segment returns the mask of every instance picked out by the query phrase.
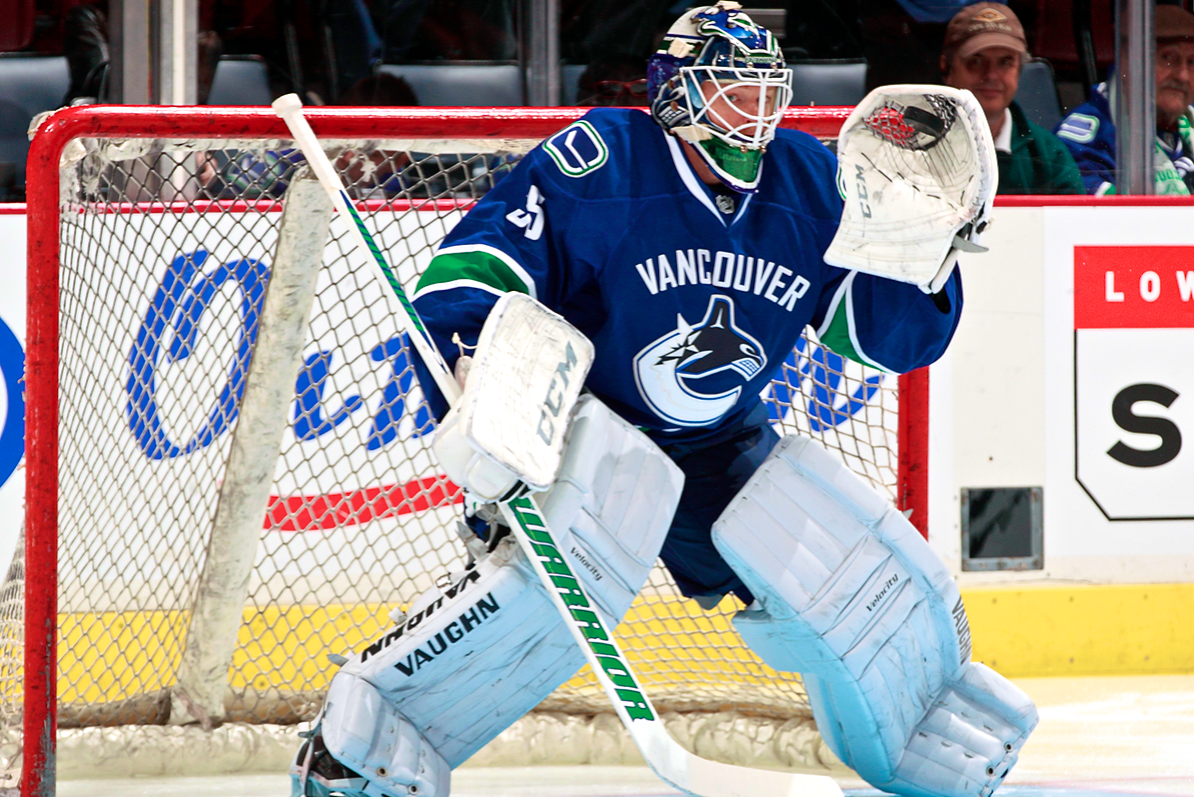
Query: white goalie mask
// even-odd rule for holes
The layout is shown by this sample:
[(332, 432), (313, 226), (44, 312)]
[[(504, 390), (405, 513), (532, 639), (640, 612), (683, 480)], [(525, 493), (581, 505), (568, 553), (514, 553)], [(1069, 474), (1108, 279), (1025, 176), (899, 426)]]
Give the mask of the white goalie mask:
[(791, 99), (791, 74), (772, 33), (756, 24), (732, 2), (720, 2), (715, 5), (689, 11), (674, 24), (648, 63), (648, 89), (653, 117), (666, 130), (695, 145), (695, 150), (723, 183), (736, 191), (750, 193), (757, 190), (762, 158)]

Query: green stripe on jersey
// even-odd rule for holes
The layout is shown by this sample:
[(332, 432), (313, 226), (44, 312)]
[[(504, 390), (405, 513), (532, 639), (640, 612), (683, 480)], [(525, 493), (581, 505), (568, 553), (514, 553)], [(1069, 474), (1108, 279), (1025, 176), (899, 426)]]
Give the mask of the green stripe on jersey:
[(510, 267), (498, 257), (488, 252), (480, 251), (470, 251), (437, 255), (432, 260), (427, 269), (421, 276), (416, 289), (416, 293), (434, 285), (463, 280), (473, 281), (492, 287), (501, 292), (518, 292), (526, 294), (530, 293), (527, 285)]
[(849, 359), (869, 367), (874, 367), (858, 353), (853, 344), (849, 333), (847, 313), (847, 303), (850, 299), (848, 293), (838, 305), (829, 325), (824, 334), (819, 337), (820, 342), (836, 353)]

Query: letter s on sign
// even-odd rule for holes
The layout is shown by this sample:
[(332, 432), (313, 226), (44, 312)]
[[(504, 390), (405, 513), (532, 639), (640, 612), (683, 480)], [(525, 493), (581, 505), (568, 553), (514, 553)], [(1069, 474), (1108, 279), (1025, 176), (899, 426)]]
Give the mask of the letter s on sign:
[(1134, 411), (1134, 405), (1138, 402), (1152, 402), (1167, 408), (1179, 397), (1178, 393), (1163, 385), (1143, 383), (1129, 386), (1120, 391), (1112, 401), (1112, 415), (1115, 422), (1120, 428), (1132, 433), (1154, 435), (1160, 438), (1161, 442), (1156, 448), (1143, 450), (1131, 447), (1119, 440), (1106, 453), (1114, 459), (1128, 466), (1143, 468), (1160, 466), (1173, 460), (1180, 452), (1182, 441), (1180, 430), (1172, 421), (1165, 418), (1137, 415)]

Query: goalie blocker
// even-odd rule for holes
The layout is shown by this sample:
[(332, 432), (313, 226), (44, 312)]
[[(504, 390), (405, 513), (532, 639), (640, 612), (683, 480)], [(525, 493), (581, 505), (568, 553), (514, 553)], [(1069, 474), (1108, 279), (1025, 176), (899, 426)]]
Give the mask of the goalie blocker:
[(481, 502), (494, 502), (511, 497), (521, 488), (542, 492), (554, 483), (562, 460), (568, 424), (594, 357), (594, 346), (578, 329), (531, 297), (511, 291), (500, 298), (487, 316), (473, 358), (460, 358), (456, 367), (463, 379), (464, 391), (441, 423), (433, 448), (447, 476)]
[(735, 627), (754, 652), (776, 670), (802, 672), (818, 728), (834, 753), (875, 787), (911, 797), (987, 797), (1002, 783), (1038, 718), (1031, 699), (999, 674), (971, 660), (969, 629), (963, 604), (952, 578), (907, 519), (840, 462), (809, 439), (792, 436), (784, 438), (718, 520), (712, 533), (716, 547), (758, 600), (734, 618)]

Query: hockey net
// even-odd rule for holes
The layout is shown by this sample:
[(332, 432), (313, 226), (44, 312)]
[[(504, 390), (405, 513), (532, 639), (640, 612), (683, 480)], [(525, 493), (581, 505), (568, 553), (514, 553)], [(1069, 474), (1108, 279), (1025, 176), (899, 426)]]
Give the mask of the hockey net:
[[(335, 668), (326, 656), (359, 650), (393, 623), (387, 618), (465, 560), (455, 529), (460, 491), (439, 474), (429, 449), (435, 424), (422, 401), (406, 342), (337, 218), (320, 244), (319, 220), (332, 218), (327, 206), (299, 207), (301, 159), (268, 109), (89, 109), (64, 110), (43, 125), (31, 151), (26, 540), (0, 592), (0, 744), (6, 788), (15, 786), (25, 756), (27, 778), (43, 777), (56, 723), (63, 737), (91, 732), (119, 747), (133, 734), (143, 745), (155, 726), (166, 737), (200, 717), (199, 730), (290, 726), (313, 718)], [(578, 116), (572, 110), (448, 111), (409, 109), (314, 111), (311, 121), (376, 238), (410, 292), (446, 232), (533, 144)], [(660, 712), (687, 726), (676, 734), (703, 754), (751, 763), (750, 745), (779, 740), (777, 728), (807, 728), (808, 705), (798, 676), (771, 671), (732, 632), (733, 598), (709, 613), (681, 598), (665, 571), (658, 567), (617, 633)], [(778, 429), (812, 435), (904, 507), (911, 473), (923, 469), (906, 442), (902, 471), (897, 458), (899, 433), (925, 421), (900, 395), (896, 378), (846, 363), (807, 335), (763, 396)], [(616, 728), (611, 709), (587, 668), (552, 695), (535, 714), (505, 735), (539, 751), (527, 760), (552, 760), (550, 735), (585, 725)], [(247, 384), (269, 371), (265, 329), (298, 328), (301, 364), (275, 378), (274, 401), (241, 406)], [(288, 319), (269, 318), (266, 294), (281, 257), (306, 263), (313, 289)], [(255, 468), (269, 476), (268, 498), (238, 520), (228, 508), (243, 498)], [(844, 116), (832, 111), (790, 117), (787, 123), (829, 138)], [(190, 706), (206, 689), (220, 706), (206, 714)], [(719, 733), (701, 736), (696, 719), (717, 716)]]

